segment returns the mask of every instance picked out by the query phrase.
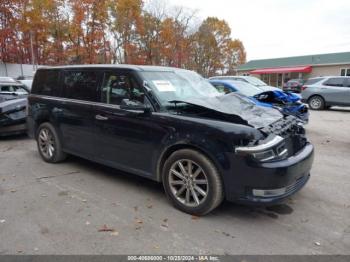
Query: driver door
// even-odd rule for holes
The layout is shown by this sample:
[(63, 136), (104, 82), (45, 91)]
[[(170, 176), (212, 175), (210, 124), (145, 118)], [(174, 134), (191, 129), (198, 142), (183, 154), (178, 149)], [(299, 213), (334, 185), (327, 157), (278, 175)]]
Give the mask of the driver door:
[(152, 153), (153, 148), (152, 139), (152, 131), (153, 125), (151, 119), (151, 114), (144, 114), (142, 110), (127, 110), (122, 108), (126, 101), (142, 106), (148, 102), (142, 85), (139, 85), (132, 75), (127, 71), (119, 70), (105, 71), (101, 88), (101, 101), (95, 107), (96, 145), (96, 155), (99, 161), (122, 170), (129, 171), (145, 176), (151, 176), (152, 164)]

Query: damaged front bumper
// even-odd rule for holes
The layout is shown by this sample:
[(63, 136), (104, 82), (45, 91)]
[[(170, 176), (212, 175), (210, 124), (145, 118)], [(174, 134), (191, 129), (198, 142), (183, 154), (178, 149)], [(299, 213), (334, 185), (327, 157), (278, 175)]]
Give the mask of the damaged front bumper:
[(247, 204), (274, 204), (279, 202), (292, 195), (298, 191), (306, 184), (309, 179), (314, 156), (314, 147), (308, 142), (300, 152), (283, 160), (265, 163), (260, 163), (249, 158), (237, 159), (232, 163), (237, 169), (232, 171), (231, 177), (227, 181), (226, 196), (229, 201), (232, 201)]
[(24, 109), (20, 111), (8, 113), (4, 113), (0, 114), (0, 136), (5, 136), (18, 134), (25, 133), (27, 129), (26, 118), (26, 114)]
[[(305, 130), (298, 122), (295, 117), (290, 116), (265, 128), (261, 131), (267, 135), (266, 141), (256, 145), (249, 145), (242, 147), (236, 147), (235, 152), (230, 157), (230, 167), (225, 174), (226, 198), (231, 201), (249, 204), (274, 204), (292, 195), (303, 187), (309, 179), (314, 157), (314, 148), (312, 144), (308, 142), (304, 134)], [(268, 138), (274, 137), (273, 140)]]

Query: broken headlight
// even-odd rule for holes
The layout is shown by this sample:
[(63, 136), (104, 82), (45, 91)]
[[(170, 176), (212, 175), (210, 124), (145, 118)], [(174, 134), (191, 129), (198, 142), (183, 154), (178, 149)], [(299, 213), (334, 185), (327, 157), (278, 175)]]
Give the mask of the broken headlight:
[(239, 155), (245, 156), (249, 155), (253, 157), (255, 159), (261, 162), (265, 162), (284, 159), (286, 158), (288, 154), (288, 150), (285, 144), (284, 138), (280, 136), (275, 136), (274, 138), (263, 144), (252, 146), (236, 147), (235, 152)]

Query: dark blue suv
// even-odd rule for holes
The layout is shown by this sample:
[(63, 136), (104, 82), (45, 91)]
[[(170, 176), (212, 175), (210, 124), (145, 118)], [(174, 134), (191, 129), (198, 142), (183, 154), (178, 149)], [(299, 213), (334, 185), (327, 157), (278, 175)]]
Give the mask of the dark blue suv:
[(69, 66), (38, 69), (34, 79), (32, 91), (29, 97), (28, 124), (31, 134), (37, 141), (38, 150), (44, 161), (55, 163), (64, 160), (69, 153), (75, 155), (163, 183), (167, 195), (174, 205), (181, 210), (190, 214), (201, 215), (208, 213), (220, 204), (223, 199), (248, 204), (272, 204), (283, 200), (303, 187), (309, 179), (313, 158), (313, 147), (306, 138), (304, 129), (293, 116), (284, 116), (276, 109), (259, 107), (236, 94), (222, 95), (202, 77), (192, 71), (162, 67), (121, 65), (90, 65), (88, 66)]

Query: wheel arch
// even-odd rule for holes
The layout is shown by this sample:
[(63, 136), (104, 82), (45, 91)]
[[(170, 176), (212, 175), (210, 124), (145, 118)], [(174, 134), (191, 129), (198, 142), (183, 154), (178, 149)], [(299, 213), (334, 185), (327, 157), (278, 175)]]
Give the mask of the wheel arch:
[(170, 155), (179, 150), (186, 149), (190, 149), (196, 151), (197, 151), (202, 154), (206, 157), (211, 161), (212, 161), (215, 167), (217, 168), (222, 179), (223, 181), (223, 174), (221, 166), (219, 162), (215, 158), (215, 157), (206, 150), (198, 146), (191, 144), (179, 143), (181, 144), (177, 144), (170, 146), (164, 150), (161, 154), (157, 163), (156, 172), (156, 180), (160, 182), (164, 181), (163, 180), (163, 176), (162, 176), (164, 165), (166, 161), (170, 156)]
[(323, 95), (322, 95), (318, 93), (313, 93), (315, 94), (310, 95), (307, 100), (308, 104), (311, 99), (312, 98), (316, 96), (318, 96), (322, 98), (325, 103), (326, 103), (326, 101)]

